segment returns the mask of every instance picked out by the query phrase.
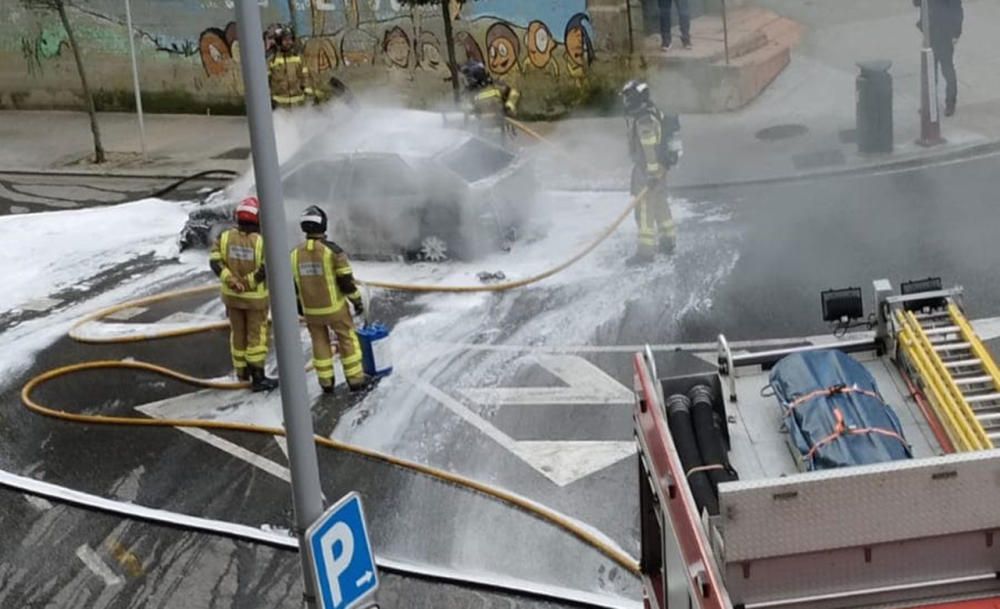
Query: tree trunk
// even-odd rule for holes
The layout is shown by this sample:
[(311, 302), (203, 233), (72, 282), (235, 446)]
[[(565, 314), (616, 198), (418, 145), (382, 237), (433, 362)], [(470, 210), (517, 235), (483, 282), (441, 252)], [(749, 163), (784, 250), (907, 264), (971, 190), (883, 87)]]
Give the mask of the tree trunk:
[(106, 161), (105, 153), (102, 142), (97, 117), (95, 103), (88, 84), (84, 66), (75, 37), (66, 13), (64, 0), (56, 0), (56, 7), (65, 30), (72, 50), (77, 67), (88, 109), (94, 143), (95, 157), (95, 162), (99, 164)]
[(457, 105), (460, 100), (460, 90), (457, 61), (455, 51), (455, 44), (451, 18), (448, 0), (441, 0), (442, 13), (444, 21), (444, 26), (445, 38), (448, 55), (448, 64), (450, 69), (453, 91), (454, 101)]
[(296, 4), (295, 0), (287, 0), (287, 2), (289, 13), (289, 25), (297, 38), (300, 35), (298, 31), (297, 24), (297, 13)]

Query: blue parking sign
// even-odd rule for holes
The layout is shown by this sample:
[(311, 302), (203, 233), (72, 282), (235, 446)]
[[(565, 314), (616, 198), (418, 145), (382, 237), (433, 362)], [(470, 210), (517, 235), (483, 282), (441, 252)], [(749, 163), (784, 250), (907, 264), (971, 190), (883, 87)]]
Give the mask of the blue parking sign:
[(306, 539), (315, 578), (318, 598), (322, 609), (350, 609), (378, 588), (378, 576), (365, 522), (361, 498), (354, 491), (335, 504), (306, 531)]

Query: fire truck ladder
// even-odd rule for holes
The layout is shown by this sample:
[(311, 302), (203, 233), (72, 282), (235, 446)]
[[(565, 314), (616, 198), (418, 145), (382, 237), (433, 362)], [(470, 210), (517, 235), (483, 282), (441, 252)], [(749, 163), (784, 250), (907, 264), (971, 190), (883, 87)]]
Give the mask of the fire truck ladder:
[(916, 312), (899, 309), (895, 310), (898, 327), (898, 343), (923, 387), (924, 391), (957, 452), (991, 449), (1000, 439), (1000, 369), (957, 305), (949, 300), (943, 308)]

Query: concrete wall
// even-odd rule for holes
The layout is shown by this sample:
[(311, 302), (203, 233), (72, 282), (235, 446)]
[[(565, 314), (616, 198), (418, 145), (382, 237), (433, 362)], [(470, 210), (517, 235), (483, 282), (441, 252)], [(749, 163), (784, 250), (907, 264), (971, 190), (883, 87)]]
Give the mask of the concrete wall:
[[(461, 5), (454, 0), (447, 0), (456, 33), (458, 62), (479, 57), (499, 77), (522, 89), (524, 110), (530, 114), (555, 113), (595, 96), (609, 97), (628, 72), (629, 25), (626, 0), (479, 0)], [(448, 97), (451, 89), (440, 6), (404, 9), (397, 0), (270, 0), (264, 10), (264, 23), (295, 21), (310, 68), (325, 82), (333, 74), (357, 90), (383, 87), (415, 107), (429, 107)], [(231, 0), (131, 0), (145, 104), (150, 111), (195, 112), (238, 112), (242, 104), (239, 50)], [(55, 11), (31, 8), (32, 0), (0, 0), (0, 108), (73, 108), (82, 106), (79, 82), (66, 36)], [(122, 110), (133, 105), (124, 0), (65, 0), (101, 108)]]

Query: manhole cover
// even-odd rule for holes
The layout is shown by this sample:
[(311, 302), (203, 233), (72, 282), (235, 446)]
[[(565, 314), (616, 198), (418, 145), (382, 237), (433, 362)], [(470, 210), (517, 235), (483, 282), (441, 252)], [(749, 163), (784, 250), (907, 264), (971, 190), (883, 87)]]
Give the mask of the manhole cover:
[(807, 133), (808, 129), (805, 125), (797, 124), (783, 124), (766, 128), (761, 130), (756, 133), (756, 138), (760, 140), (771, 141), (786, 139), (803, 135)]
[(236, 147), (213, 157), (211, 157), (214, 159), (244, 160), (250, 156), (250, 148), (246, 147)]

